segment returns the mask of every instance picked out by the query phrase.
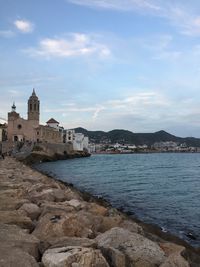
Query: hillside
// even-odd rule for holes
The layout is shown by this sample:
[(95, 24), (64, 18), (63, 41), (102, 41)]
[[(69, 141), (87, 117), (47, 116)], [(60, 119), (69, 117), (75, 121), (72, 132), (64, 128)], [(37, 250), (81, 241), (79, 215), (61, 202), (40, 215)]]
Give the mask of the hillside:
[(155, 142), (166, 141), (173, 141), (179, 143), (185, 143), (189, 146), (200, 147), (200, 139), (191, 137), (183, 138), (175, 136), (162, 130), (157, 132), (151, 133), (134, 133), (130, 131), (121, 129), (116, 129), (108, 132), (100, 131), (89, 131), (83, 128), (79, 127), (74, 129), (76, 132), (80, 132), (89, 137), (90, 141), (97, 144), (100, 143), (119, 143), (123, 144), (124, 143), (128, 144), (143, 145), (143, 144), (150, 145), (154, 144)]

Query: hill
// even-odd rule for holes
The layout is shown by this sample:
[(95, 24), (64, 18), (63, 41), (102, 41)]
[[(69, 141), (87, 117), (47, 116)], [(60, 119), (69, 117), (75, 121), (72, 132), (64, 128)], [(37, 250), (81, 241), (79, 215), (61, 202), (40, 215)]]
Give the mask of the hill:
[(116, 129), (108, 132), (100, 131), (89, 131), (83, 128), (79, 127), (74, 129), (76, 130), (75, 131), (83, 134), (89, 137), (90, 141), (97, 144), (100, 143), (114, 143), (142, 145), (144, 144), (148, 145), (152, 145), (156, 142), (167, 141), (171, 141), (179, 143), (186, 143), (188, 147), (189, 146), (200, 147), (200, 139), (198, 138), (188, 137), (184, 138), (175, 136), (162, 130), (157, 132), (151, 133), (134, 133), (130, 131), (121, 129)]

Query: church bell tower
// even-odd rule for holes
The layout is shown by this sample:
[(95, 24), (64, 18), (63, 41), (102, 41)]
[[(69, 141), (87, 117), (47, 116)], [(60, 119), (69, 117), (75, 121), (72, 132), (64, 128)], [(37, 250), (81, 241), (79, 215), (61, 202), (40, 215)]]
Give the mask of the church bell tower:
[(39, 125), (39, 118), (40, 112), (39, 114), (40, 108), (40, 102), (36, 94), (34, 88), (32, 94), (30, 97), (28, 101), (28, 119), (29, 121), (33, 121), (37, 124)]

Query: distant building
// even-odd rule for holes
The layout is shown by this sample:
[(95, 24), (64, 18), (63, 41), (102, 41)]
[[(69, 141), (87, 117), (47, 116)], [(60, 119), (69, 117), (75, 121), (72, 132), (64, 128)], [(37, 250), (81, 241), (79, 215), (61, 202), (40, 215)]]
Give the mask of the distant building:
[(56, 129), (59, 129), (59, 122), (57, 121), (53, 118), (52, 118), (46, 122), (47, 126), (52, 127)]
[(80, 133), (76, 133), (74, 129), (69, 129), (71, 130), (65, 130), (66, 140), (65, 138), (66, 143), (72, 143), (73, 147), (74, 150), (79, 151), (88, 150), (89, 141), (88, 137), (84, 136), (84, 134)]
[[(23, 142), (28, 141), (35, 142), (58, 143), (73, 143), (73, 149), (79, 151), (83, 151), (84, 149), (88, 149), (88, 137), (86, 137), (81, 133), (77, 133), (73, 130), (64, 130), (64, 128), (59, 125), (60, 123), (53, 118), (49, 119), (46, 123), (46, 125), (42, 125), (39, 123), (40, 115), (40, 102), (36, 94), (34, 88), (32, 94), (28, 100), (28, 118), (26, 119), (21, 118), (19, 113), (16, 112), (16, 108), (15, 103), (13, 103), (11, 112), (8, 113), (8, 140), (13, 142), (19, 142), (17, 141)], [(1, 131), (0, 136), (1, 138)]]
[(19, 141), (23, 142), (28, 141), (41, 142), (60, 143), (63, 141), (62, 138), (62, 134), (54, 127), (56, 123), (52, 124), (51, 125), (51, 121), (48, 126), (41, 125), (39, 124), (40, 112), (40, 102), (36, 94), (34, 88), (32, 94), (28, 100), (28, 116), (27, 120), (20, 117), (20, 114), (16, 112), (16, 108), (15, 103), (13, 103), (11, 112), (8, 113), (8, 140), (16, 142)]
[(163, 141), (154, 143), (152, 147), (155, 149), (160, 150), (165, 150), (163, 149), (168, 150), (173, 150), (177, 148), (178, 144), (176, 142), (170, 141), (161, 142)]

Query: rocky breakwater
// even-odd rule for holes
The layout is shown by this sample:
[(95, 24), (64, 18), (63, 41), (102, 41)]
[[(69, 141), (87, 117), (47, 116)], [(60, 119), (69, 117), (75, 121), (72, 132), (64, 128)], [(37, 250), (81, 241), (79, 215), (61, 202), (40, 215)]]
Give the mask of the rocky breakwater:
[(0, 267), (85, 267), (154, 267), (158, 266), (163, 267), (177, 267), (200, 266), (197, 255), (181, 246), (162, 239), (146, 232), (141, 226), (130, 219), (124, 214), (120, 212), (108, 205), (101, 205), (92, 198), (85, 197), (83, 193), (79, 192), (75, 189), (40, 173), (12, 158), (7, 158), (0, 161)]

